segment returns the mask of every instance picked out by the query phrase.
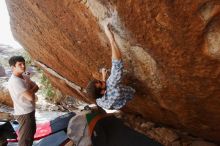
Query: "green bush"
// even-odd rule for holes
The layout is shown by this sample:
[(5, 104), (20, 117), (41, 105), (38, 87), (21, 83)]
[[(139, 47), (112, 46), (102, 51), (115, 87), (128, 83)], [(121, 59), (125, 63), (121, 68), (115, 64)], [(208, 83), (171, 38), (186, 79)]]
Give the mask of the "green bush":
[(41, 76), (40, 83), (42, 87), (41, 88), (41, 93), (45, 98), (47, 100), (56, 104), (58, 104), (64, 96), (58, 89), (54, 88), (50, 82), (50, 81), (43, 73), (42, 71)]
[(41, 76), (40, 83), (43, 87), (42, 88), (42, 93), (46, 98), (47, 99), (52, 99), (55, 95), (55, 90), (48, 79), (43, 73)]

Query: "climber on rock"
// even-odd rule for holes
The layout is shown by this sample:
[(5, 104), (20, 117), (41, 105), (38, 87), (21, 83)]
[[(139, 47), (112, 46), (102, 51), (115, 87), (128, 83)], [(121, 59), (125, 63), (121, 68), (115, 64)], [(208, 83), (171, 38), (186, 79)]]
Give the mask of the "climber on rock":
[(111, 73), (108, 79), (106, 80), (107, 75), (107, 71), (108, 70), (104, 69), (101, 70), (102, 74), (102, 80), (95, 80), (90, 81), (86, 89), (87, 91), (88, 96), (96, 100), (97, 105), (102, 108), (107, 109), (121, 109), (127, 102), (127, 101), (131, 100), (135, 92), (136, 91), (132, 88), (128, 86), (122, 85), (123, 67), (122, 57), (121, 52), (115, 40), (114, 35), (112, 32), (110, 24), (109, 24), (105, 26), (105, 33), (110, 42), (112, 53), (112, 64)]

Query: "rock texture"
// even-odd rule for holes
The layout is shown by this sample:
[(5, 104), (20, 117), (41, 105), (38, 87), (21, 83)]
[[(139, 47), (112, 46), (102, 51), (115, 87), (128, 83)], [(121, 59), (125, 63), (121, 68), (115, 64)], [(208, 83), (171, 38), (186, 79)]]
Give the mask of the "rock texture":
[(13, 103), (8, 90), (7, 87), (7, 80), (9, 79), (1, 77), (0, 78), (0, 104), (3, 104), (8, 106), (13, 107)]
[(217, 144), (216, 144), (202, 140), (201, 138), (195, 137), (194, 137), (188, 133), (178, 130), (174, 129), (170, 127), (166, 127), (159, 125), (156, 124), (150, 121), (147, 121), (144, 119), (139, 115), (129, 114), (121, 112), (115, 114), (116, 117), (122, 119), (125, 123), (126, 125), (135, 130), (139, 132), (160, 143), (165, 146), (210, 146), (217, 146)]
[[(220, 142), (220, 46), (220, 2), (217, 0), (196, 0), (192, 1), (186, 0), (144, 0), (111, 0), (107, 1), (101, 0), (21, 0), (6, 0), (11, 19), (11, 26), (14, 36), (38, 63), (38, 65), (48, 71), (48, 76), (53, 78), (54, 85), (58, 86), (61, 90), (66, 91), (82, 100), (89, 102), (92, 101), (85, 96), (84, 89), (91, 78), (97, 77), (99, 68), (104, 66), (110, 67), (111, 63), (110, 48), (103, 30), (103, 25), (108, 22), (112, 23), (117, 41), (123, 53), (128, 84), (137, 90), (136, 97), (128, 104), (124, 110), (128, 112), (138, 113), (147, 119), (172, 126), (212, 141)], [(58, 74), (51, 73), (50, 70)]]

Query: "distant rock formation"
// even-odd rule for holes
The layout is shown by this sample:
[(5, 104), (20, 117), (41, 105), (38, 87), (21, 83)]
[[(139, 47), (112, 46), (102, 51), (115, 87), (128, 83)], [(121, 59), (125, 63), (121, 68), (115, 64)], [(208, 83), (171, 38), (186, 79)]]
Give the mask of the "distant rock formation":
[(5, 70), (3, 66), (0, 64), (0, 77), (2, 77), (6, 76)]
[(111, 0), (107, 1), (101, 0), (62, 0), (58, 1), (50, 0), (6, 0), (11, 19), (11, 26), (14, 36), (23, 46), (46, 72), (55, 85), (64, 92), (87, 102), (92, 102), (92, 100), (86, 97), (84, 90), (88, 81), (94, 77), (97, 77), (99, 68), (104, 66), (110, 68), (111, 64), (111, 60), (109, 44), (103, 31), (103, 25), (108, 22), (112, 23), (117, 41), (123, 53), (125, 66), (127, 83), (137, 90), (136, 97), (128, 104), (124, 110), (142, 115), (144, 118), (185, 130), (190, 133), (220, 143), (220, 42), (220, 3), (216, 0), (195, 0), (191, 1), (181, 0), (156, 0), (152, 1), (148, 0)]
[(8, 106), (13, 107), (13, 103), (8, 90), (7, 87), (7, 79), (5, 78), (0, 77), (0, 104), (3, 104)]

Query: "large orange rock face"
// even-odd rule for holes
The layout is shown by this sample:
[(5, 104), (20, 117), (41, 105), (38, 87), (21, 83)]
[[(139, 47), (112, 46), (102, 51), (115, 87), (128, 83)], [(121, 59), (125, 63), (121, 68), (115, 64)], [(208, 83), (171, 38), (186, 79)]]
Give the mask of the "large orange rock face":
[[(105, 66), (110, 68), (111, 62), (111, 54), (107, 39), (103, 31), (103, 25), (109, 21), (112, 23), (117, 41), (123, 53), (126, 73), (126, 77), (128, 84), (136, 89), (137, 93), (134, 99), (128, 104), (124, 110), (137, 113), (148, 119), (188, 131), (192, 134), (214, 141), (220, 142), (220, 29), (220, 5), (219, 1), (213, 0), (196, 0), (192, 1), (180, 0), (147, 0), (143, 1), (139, 0), (111, 0), (107, 2), (103, 0), (88, 0), (84, 1), (72, 0), (37, 0), (6, 0), (11, 18), (11, 25), (14, 37), (22, 44), (35, 60), (45, 65), (55, 72), (58, 75), (52, 79), (55, 85), (61, 89), (85, 101), (92, 101), (84, 95), (84, 90), (89, 80), (97, 76), (99, 68)], [(48, 70), (46, 70), (50, 76), (55, 76)]]

